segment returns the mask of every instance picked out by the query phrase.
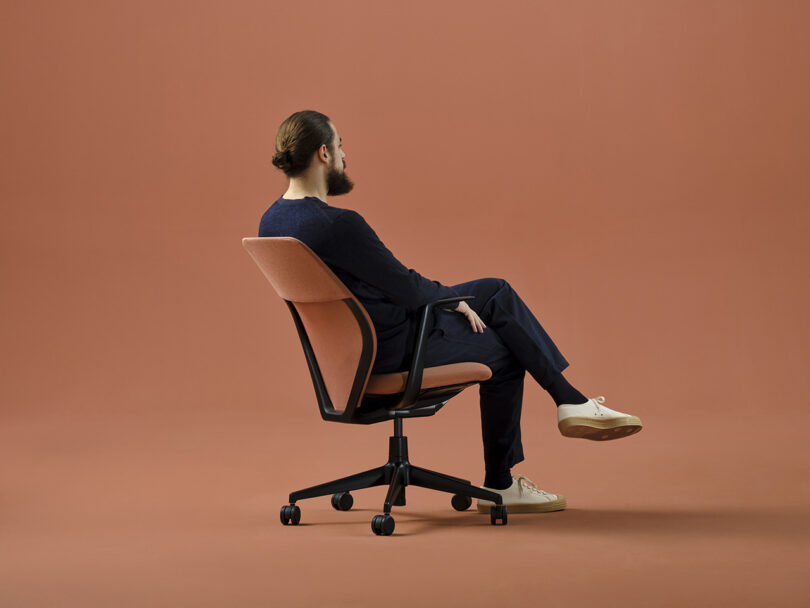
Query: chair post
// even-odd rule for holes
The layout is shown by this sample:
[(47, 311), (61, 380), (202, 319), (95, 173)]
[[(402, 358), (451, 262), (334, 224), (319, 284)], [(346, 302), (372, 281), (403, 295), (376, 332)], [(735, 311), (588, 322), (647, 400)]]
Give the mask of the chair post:
[(395, 431), (393, 436), (389, 437), (389, 464), (393, 464), (397, 465), (402, 464), (408, 465), (408, 438), (402, 434), (402, 423), (400, 418), (395, 420)]
[(389, 438), (389, 455), (388, 462), (385, 466), (387, 471), (386, 480), (389, 484), (389, 490), (384, 505), (385, 514), (390, 514), (391, 506), (404, 506), (406, 502), (405, 488), (410, 484), (410, 470), (411, 466), (408, 460), (408, 438), (403, 435), (402, 420), (398, 416), (394, 421), (394, 435)]

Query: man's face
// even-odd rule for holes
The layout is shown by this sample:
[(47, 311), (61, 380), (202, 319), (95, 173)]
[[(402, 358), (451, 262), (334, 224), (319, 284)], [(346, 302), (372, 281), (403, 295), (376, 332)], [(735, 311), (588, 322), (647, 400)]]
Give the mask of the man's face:
[(334, 134), (333, 144), (331, 152), (331, 156), (332, 160), (327, 174), (327, 196), (336, 196), (350, 192), (355, 184), (345, 175), (345, 154), (342, 149), (342, 139), (339, 135), (334, 125), (330, 123)]

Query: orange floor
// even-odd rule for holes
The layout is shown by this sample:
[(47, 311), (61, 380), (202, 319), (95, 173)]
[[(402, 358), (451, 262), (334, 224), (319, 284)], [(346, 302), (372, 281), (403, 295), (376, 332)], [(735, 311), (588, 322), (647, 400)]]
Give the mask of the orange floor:
[[(801, 426), (754, 430), (749, 423), (729, 419), (721, 426), (668, 419), (660, 413), (647, 413), (643, 432), (620, 441), (599, 443), (562, 438), (554, 428), (552, 406), (528, 408), (523, 418), (527, 460), (515, 468), (545, 489), (568, 496), (569, 509), (552, 514), (512, 514), (507, 526), (490, 526), (489, 516), (451, 510), (448, 495), (409, 487), (406, 507), (395, 507), (396, 530), (390, 538), (373, 536), (370, 518), (381, 510), (384, 491), (381, 487), (355, 492), (355, 506), (349, 513), (332, 510), (327, 497), (301, 501), (302, 521), (297, 527), (280, 525), (279, 510), (289, 491), (384, 463), (389, 425), (358, 427), (323, 423), (313, 410), (300, 413), (299, 436), (275, 425), (269, 411), (115, 413), (81, 412), (37, 418), (8, 419), (1, 435), (4, 452), (0, 596), (3, 606), (458, 606), (800, 606), (810, 604), (810, 489), (807, 460), (801, 456)], [(481, 482), (475, 395), (470, 391), (454, 399), (435, 418), (405, 422), (412, 463)], [(719, 431), (727, 440), (718, 444), (713, 438)]]

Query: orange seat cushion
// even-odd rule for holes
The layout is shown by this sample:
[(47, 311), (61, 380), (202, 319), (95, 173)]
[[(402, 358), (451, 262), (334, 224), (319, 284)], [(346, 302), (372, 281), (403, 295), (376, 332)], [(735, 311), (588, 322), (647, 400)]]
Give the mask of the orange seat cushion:
[[(482, 363), (472, 362), (461, 362), (424, 368), (421, 385), (422, 389), (484, 381), (489, 379), (492, 375), (491, 369)], [(366, 389), (366, 394), (394, 394), (404, 392), (409, 372), (403, 371), (394, 373), (370, 374)]]

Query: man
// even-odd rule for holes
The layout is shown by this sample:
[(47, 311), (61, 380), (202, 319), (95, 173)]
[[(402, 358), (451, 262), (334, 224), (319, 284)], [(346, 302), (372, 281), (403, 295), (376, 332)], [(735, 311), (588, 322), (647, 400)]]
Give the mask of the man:
[[(430, 366), (466, 361), (484, 362), (492, 371), (492, 378), (479, 384), (480, 405), (485, 464), (484, 488), (501, 493), (510, 513), (555, 511), (566, 508), (565, 497), (538, 489), (526, 476), (511, 476), (511, 467), (524, 460), (520, 430), (523, 384), (526, 370), (550, 394), (557, 406), (558, 428), (564, 436), (601, 440), (617, 439), (637, 432), (642, 428), (640, 418), (604, 407), (604, 396), (589, 399), (568, 383), (561, 373), (569, 364), (514, 289), (502, 278), (484, 278), (447, 287), (401, 265), (357, 211), (330, 206), (326, 197), (349, 193), (354, 185), (345, 172), (346, 161), (341, 138), (334, 124), (323, 113), (307, 110), (291, 114), (278, 129), (272, 163), (290, 177), (287, 191), (269, 207), (260, 221), (259, 236), (293, 236), (308, 245), (335, 273), (365, 307), (375, 327), (379, 347), (371, 373), (391, 372), (409, 369), (418, 321), (417, 310), (427, 302), (458, 295), (475, 295), (469, 304), (463, 300), (455, 308), (436, 310), (434, 328), (428, 336), (424, 364)], [(492, 502), (478, 499), (478, 511), (488, 513)]]

